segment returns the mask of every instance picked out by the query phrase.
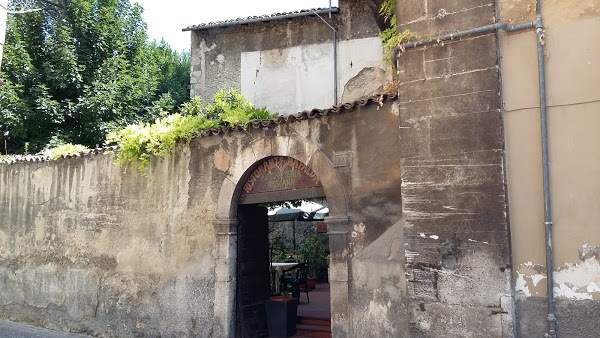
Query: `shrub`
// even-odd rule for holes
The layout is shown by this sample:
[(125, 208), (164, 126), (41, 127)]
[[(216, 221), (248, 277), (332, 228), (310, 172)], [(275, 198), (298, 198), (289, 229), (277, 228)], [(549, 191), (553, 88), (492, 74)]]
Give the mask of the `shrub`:
[(203, 130), (215, 128), (223, 124), (246, 126), (252, 120), (270, 118), (277, 115), (268, 112), (266, 108), (257, 108), (234, 89), (226, 91), (222, 90), (214, 94), (214, 103), (204, 106), (199, 98), (195, 97), (181, 106), (180, 113), (168, 115), (164, 114), (153, 123), (143, 123), (131, 125), (119, 130), (109, 133), (107, 137), (107, 143), (116, 143), (120, 146), (116, 153), (116, 162), (120, 165), (135, 163), (144, 175), (147, 171), (150, 163), (151, 155), (166, 158), (171, 154), (178, 140), (188, 141)]

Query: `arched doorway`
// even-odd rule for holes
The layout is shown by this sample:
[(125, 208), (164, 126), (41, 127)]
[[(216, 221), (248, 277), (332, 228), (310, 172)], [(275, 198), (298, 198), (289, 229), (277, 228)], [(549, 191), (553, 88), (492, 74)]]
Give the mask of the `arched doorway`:
[[(326, 300), (313, 298), (313, 304), (309, 300), (309, 292), (306, 278), (307, 270), (316, 261), (310, 262), (301, 253), (305, 250), (300, 249), (300, 255), (293, 253), (283, 253), (290, 256), (285, 259), (275, 259), (274, 250), (267, 214), (267, 205), (280, 202), (306, 200), (316, 198), (325, 198), (325, 193), (317, 174), (309, 167), (294, 158), (281, 156), (273, 156), (265, 159), (252, 169), (245, 182), (238, 203), (237, 248), (236, 329), (236, 337), (267, 337), (267, 322), (274, 320), (267, 317), (281, 314), (266, 311), (265, 302), (269, 297), (283, 292), (280, 280), (282, 271), (287, 271), (298, 282), (296, 300), (288, 303), (293, 307), (294, 318), (286, 318), (295, 326), (297, 318), (300, 322), (306, 318), (314, 319), (317, 317), (297, 316), (297, 311), (306, 312), (309, 307), (315, 313), (318, 305), (325, 305), (329, 311), (329, 293), (313, 293), (320, 297), (327, 296)], [(331, 329), (322, 325), (305, 325), (300, 323), (297, 327), (314, 330), (324, 337)], [(294, 238), (287, 238), (293, 242), (293, 246), (285, 245), (287, 250), (299, 249), (296, 244), (296, 232), (292, 231)], [(301, 287), (306, 294), (304, 299), (299, 291)], [(326, 322), (331, 318), (319, 317)], [(302, 278), (298, 279), (298, 274), (303, 274)], [(292, 223), (295, 231), (295, 219)]]
[[(314, 145), (301, 138), (277, 136), (273, 138), (256, 140), (246, 147), (234, 159), (221, 186), (214, 225), (216, 238), (215, 305), (214, 303), (215, 324), (213, 330), (215, 336), (236, 337), (237, 313), (236, 297), (238, 288), (238, 223), (245, 221), (238, 217), (240, 207), (244, 200), (243, 188), (251, 174), (267, 159), (278, 156), (284, 156), (300, 161), (316, 173), (321, 183), (322, 191), (326, 197), (329, 208), (329, 215), (326, 220), (330, 245), (329, 276), (331, 291), (331, 328), (339, 328), (339, 332), (349, 332), (348, 285), (348, 258), (345, 253), (347, 247), (350, 222), (344, 188), (329, 158)], [(300, 198), (311, 197), (306, 195)]]

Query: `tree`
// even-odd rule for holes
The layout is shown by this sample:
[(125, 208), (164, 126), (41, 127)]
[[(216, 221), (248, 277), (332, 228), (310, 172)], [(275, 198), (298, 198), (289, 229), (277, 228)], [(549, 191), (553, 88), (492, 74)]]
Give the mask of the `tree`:
[[(9, 136), (9, 152), (39, 151), (51, 144), (70, 142), (91, 146), (101, 144), (109, 131), (127, 124), (151, 120), (156, 117), (156, 105), (176, 107), (189, 99), (189, 55), (176, 53), (165, 43), (147, 42), (146, 26), (141, 17), (142, 7), (127, 0), (36, 0), (39, 10), (33, 10), (33, 0), (12, 0), (12, 9), (23, 14), (11, 15), (8, 20), (7, 35), (1, 76), (5, 83), (0, 89), (0, 131)], [(29, 11), (20, 6), (19, 2), (30, 5)]]

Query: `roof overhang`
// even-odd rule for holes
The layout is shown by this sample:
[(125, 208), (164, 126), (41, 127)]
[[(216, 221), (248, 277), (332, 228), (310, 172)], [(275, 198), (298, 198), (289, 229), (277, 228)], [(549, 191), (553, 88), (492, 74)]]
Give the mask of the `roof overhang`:
[(335, 7), (330, 8), (323, 8), (304, 10), (296, 12), (284, 13), (279, 13), (271, 15), (249, 17), (245, 18), (202, 24), (189, 26), (181, 30), (183, 31), (201, 31), (219, 28), (226, 28), (228, 27), (244, 25), (256, 23), (263, 23), (305, 17), (316, 16), (339, 12), (339, 8)]

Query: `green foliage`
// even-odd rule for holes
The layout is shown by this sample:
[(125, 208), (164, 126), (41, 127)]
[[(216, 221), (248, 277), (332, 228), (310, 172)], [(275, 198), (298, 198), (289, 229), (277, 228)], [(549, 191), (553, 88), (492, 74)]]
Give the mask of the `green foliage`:
[(28, 141), (33, 152), (45, 149), (53, 138), (88, 146), (94, 146), (101, 143), (109, 131), (129, 124), (153, 121), (163, 110), (171, 110), (189, 99), (189, 54), (174, 52), (166, 43), (147, 42), (146, 26), (141, 17), (142, 7), (127, 0), (72, 0), (64, 3), (60, 10), (51, 10), (46, 7), (41, 11), (9, 16), (3, 62), (0, 75), (6, 84), (0, 87), (0, 139), (8, 132), (9, 152), (22, 154)]
[(390, 48), (390, 41), (392, 41), (397, 32), (396, 0), (385, 0), (382, 4), (379, 10), (379, 14), (390, 26), (384, 30), (380, 34), (380, 36), (386, 49), (386, 53), (393, 45)]
[(405, 30), (401, 32), (398, 32), (396, 11), (396, 0), (385, 0), (382, 4), (379, 11), (380, 16), (389, 24), (389, 27), (384, 30), (380, 33), (380, 37), (382, 40), (384, 48), (384, 58), (386, 62), (391, 63), (390, 52), (393, 48), (413, 39), (418, 39), (422, 37), (409, 30)]
[(232, 125), (246, 125), (251, 120), (269, 118), (277, 115), (269, 113), (265, 108), (257, 109), (236, 90), (228, 91), (220, 91), (214, 94), (215, 103), (204, 106), (199, 98), (195, 98), (183, 104), (179, 113), (164, 116), (156, 119), (153, 123), (143, 123), (133, 124), (121, 129), (109, 133), (106, 140), (107, 143), (116, 143), (120, 146), (116, 154), (116, 160), (118, 164), (123, 165), (134, 162), (142, 173), (146, 174), (152, 155), (164, 158), (169, 156), (178, 140), (188, 141), (200, 131), (213, 128), (225, 123)]
[(328, 261), (329, 249), (327, 236), (323, 234), (311, 234), (304, 237), (302, 241), (300, 242), (298, 251), (309, 264), (309, 274), (316, 277), (318, 270), (325, 269), (328, 267)]
[(45, 150), (44, 153), (49, 156), (53, 159), (57, 159), (62, 157), (64, 155), (78, 153), (84, 150), (88, 150), (88, 147), (81, 145), (77, 144), (65, 143), (66, 144), (61, 144), (55, 147)]

